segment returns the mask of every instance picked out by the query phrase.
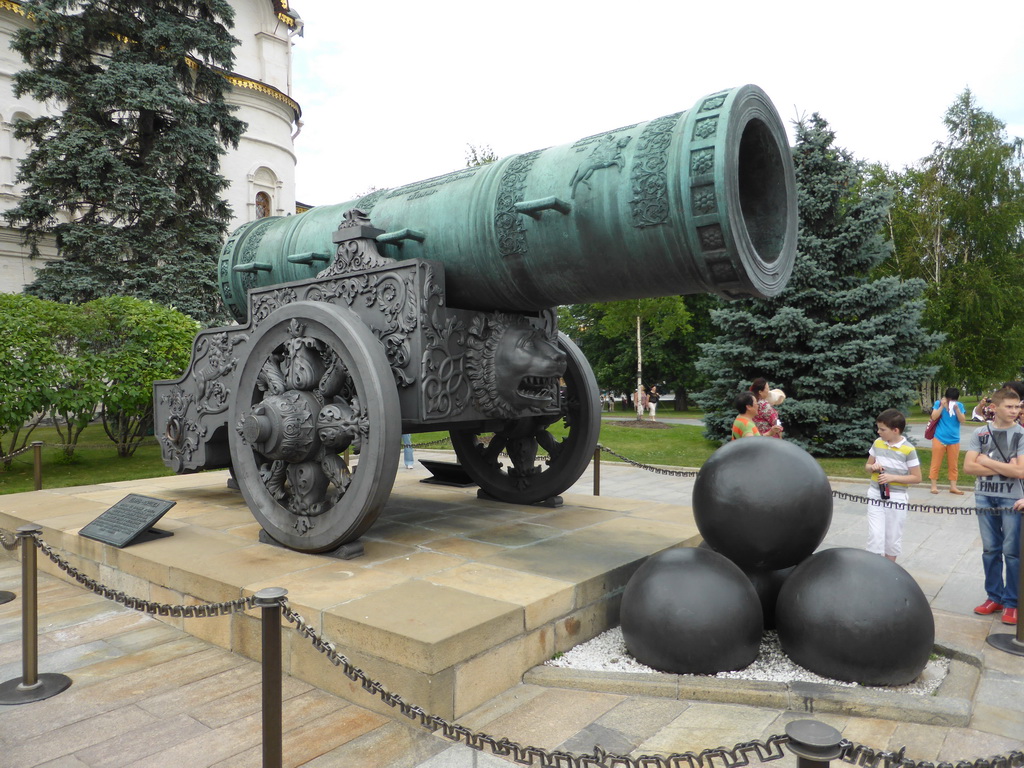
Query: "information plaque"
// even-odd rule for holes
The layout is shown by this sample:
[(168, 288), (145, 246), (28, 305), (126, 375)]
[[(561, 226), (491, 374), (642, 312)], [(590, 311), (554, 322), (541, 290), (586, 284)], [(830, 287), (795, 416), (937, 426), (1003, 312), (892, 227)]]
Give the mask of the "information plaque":
[(171, 532), (159, 530), (151, 527), (177, 502), (163, 500), (136, 494), (129, 494), (80, 530), (79, 535), (121, 548), (133, 544), (173, 535)]

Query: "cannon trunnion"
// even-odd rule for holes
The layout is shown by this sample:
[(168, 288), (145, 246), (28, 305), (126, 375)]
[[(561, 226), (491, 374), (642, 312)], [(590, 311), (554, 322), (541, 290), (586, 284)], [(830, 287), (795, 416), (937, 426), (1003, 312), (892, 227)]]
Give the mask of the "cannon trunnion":
[(223, 250), (218, 272), (225, 303), (243, 324), (199, 332), (189, 367), (181, 379), (154, 384), (157, 429), (165, 462), (179, 473), (231, 466), (248, 506), (273, 540), (297, 550), (323, 553), (355, 540), (371, 526), (387, 500), (396, 475), (402, 433), (447, 430), (463, 468), (489, 495), (511, 503), (535, 503), (559, 495), (579, 478), (594, 452), (600, 427), (598, 390), (591, 368), (576, 346), (558, 330), (555, 304), (710, 291), (731, 297), (774, 295), (786, 284), (795, 253), (795, 183), (784, 129), (766, 96), (753, 85), (704, 97), (692, 110), (556, 147), (288, 218), (256, 220), (236, 231)]

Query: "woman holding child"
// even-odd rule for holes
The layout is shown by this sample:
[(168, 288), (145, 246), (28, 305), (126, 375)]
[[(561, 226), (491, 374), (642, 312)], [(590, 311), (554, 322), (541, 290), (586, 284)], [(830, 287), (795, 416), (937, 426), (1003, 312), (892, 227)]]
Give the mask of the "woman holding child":
[(753, 380), (749, 391), (754, 394), (757, 399), (757, 412), (753, 419), (760, 434), (772, 437), (781, 438), (783, 428), (777, 412), (772, 403), (772, 392), (766, 379), (761, 376)]
[(939, 494), (937, 482), (942, 462), (945, 457), (950, 485), (950, 493), (961, 496), (964, 492), (957, 487), (959, 467), (958, 458), (960, 447), (960, 425), (966, 421), (964, 406), (959, 402), (960, 392), (957, 387), (948, 387), (941, 399), (935, 401), (930, 418), (938, 421), (933, 438), (929, 476), (932, 494)]

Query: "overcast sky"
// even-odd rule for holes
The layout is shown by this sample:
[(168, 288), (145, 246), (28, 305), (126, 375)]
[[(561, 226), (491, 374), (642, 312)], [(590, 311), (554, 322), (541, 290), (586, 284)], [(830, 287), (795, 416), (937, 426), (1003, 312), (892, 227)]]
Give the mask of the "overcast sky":
[(1011, 136), (1024, 136), (1024, 0), (980, 0), (976, 2), (842, 1), (638, 0), (627, 3), (569, 0), (433, 0), (381, 0), (360, 4), (328, 0), (292, 0), (306, 26), (293, 49), (293, 93), (301, 106), (303, 127), (297, 138), (297, 199), (315, 205), (345, 202), (374, 187), (393, 187), (465, 167), (466, 144), (489, 145), (499, 157), (566, 143), (592, 134), (688, 109), (703, 95), (749, 82), (763, 87), (786, 124), (818, 111), (837, 133), (837, 143), (860, 158), (902, 168), (928, 154), (945, 135), (942, 116), (965, 86), (972, 89), (979, 105), (1006, 123)]

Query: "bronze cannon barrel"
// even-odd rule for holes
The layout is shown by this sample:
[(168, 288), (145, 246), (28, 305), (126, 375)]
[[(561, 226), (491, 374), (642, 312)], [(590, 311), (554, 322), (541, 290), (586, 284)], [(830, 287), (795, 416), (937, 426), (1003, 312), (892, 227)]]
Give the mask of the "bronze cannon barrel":
[(297, 216), (257, 219), (236, 231), (222, 250), (218, 274), (224, 301), (238, 319), (244, 319), (248, 289), (313, 278), (334, 259), (337, 246), (332, 238), (346, 211), (359, 207), (382, 233), (377, 238), (381, 254), (399, 260), (422, 258), (444, 263), (448, 305), (471, 309), (531, 311), (562, 304), (682, 294), (713, 293), (729, 298), (773, 296), (782, 291), (792, 270), (796, 244), (796, 194), (792, 160), (784, 127), (768, 96), (757, 86), (747, 85), (701, 97), (690, 110), (582, 138), (575, 143), (529, 152), (334, 205), (315, 208)]

